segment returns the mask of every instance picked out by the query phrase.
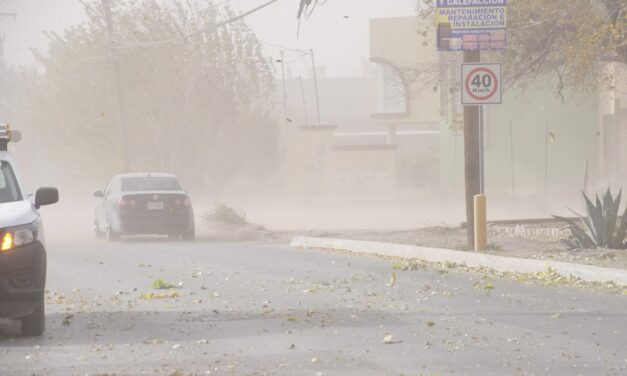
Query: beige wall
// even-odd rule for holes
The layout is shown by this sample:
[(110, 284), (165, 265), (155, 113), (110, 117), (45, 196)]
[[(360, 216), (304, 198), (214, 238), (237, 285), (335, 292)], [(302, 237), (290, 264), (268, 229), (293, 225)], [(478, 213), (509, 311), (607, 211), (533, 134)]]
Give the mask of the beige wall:
[[(409, 111), (408, 116), (398, 119), (399, 122), (429, 122), (436, 123), (440, 121), (440, 107), (438, 53), (433, 45), (423, 45), (425, 38), (421, 36), (422, 30), (429, 28), (417, 17), (401, 17), (397, 18), (374, 19), (370, 21), (370, 54), (372, 62), (386, 61), (391, 63), (403, 73), (410, 98)], [(421, 73), (417, 78), (416, 73)]]
[(393, 193), (396, 187), (396, 151), (394, 146), (379, 145), (375, 146), (339, 146), (331, 147), (326, 155), (325, 186), (325, 191), (332, 194), (351, 193), (357, 194), (380, 193)]

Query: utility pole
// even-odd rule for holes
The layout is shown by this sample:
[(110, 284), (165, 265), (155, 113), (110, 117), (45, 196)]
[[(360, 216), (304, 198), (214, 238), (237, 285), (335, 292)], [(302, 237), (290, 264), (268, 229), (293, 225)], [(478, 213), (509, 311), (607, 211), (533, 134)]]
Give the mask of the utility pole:
[(288, 120), (287, 105), (287, 100), (285, 70), (285, 63), (284, 52), (282, 49), (280, 52), (280, 58), (282, 74), (282, 80), (283, 96), (284, 116), (284, 120)]
[(115, 50), (113, 37), (115, 32), (111, 10), (111, 0), (102, 0), (102, 5), (107, 26), (109, 47), (109, 51), (113, 67), (113, 71), (117, 94), (117, 103), (119, 119), (119, 133), (121, 140), (123, 167), (126, 172), (130, 172), (132, 168), (129, 156), (127, 123), (126, 119), (125, 100), (121, 77), (121, 72), (119, 60), (117, 56), (115, 56)]
[[(0, 33), (0, 62), (4, 63), (4, 42), (6, 38), (5, 34), (4, 33)], [(0, 21), (5, 19), (6, 18), (13, 18), (14, 23), (15, 22), (17, 18), (17, 14), (15, 13), (8, 13), (0, 12)], [(1, 4), (5, 2), (0, 2), (0, 6)]]
[[(0, 96), (5, 97), (7, 88), (4, 87), (5, 81), (6, 67), (4, 57), (4, 44), (6, 37), (4, 33), (0, 33), (0, 85), (3, 86), (1, 91)], [(2, 12), (4, 13), (0, 13), (0, 22), (6, 18), (13, 18), (14, 23), (16, 21), (17, 15), (16, 13), (6, 13)], [(6, 112), (2, 111), (0, 115), (6, 119), (8, 118), (11, 111), (10, 107), (8, 107)], [(3, 103), (0, 107), (0, 110), (6, 107)], [(2, 98), (4, 103), (6, 100), (6, 98)], [(3, 2), (0, 2), (1, 6)]]
[[(473, 247), (475, 243), (474, 230), (475, 226), (474, 197), (481, 193), (482, 184), (481, 181), (481, 171), (482, 171), (480, 150), (481, 142), (480, 106), (476, 105), (464, 105), (464, 132), (465, 166), (465, 185), (467, 236), (468, 244)], [(464, 63), (473, 63), (480, 62), (480, 50), (465, 50), (463, 53), (463, 59)]]
[[(487, 222), (485, 189), (484, 185), (483, 104), (498, 104), (502, 103), (501, 63), (481, 64), (481, 50), (501, 50), (507, 47), (506, 29), (507, 25), (507, 0), (493, 0), (483, 2), (458, 1), (436, 1), (437, 47), (439, 51), (463, 51), (462, 78), (461, 86), (464, 109), (465, 188), (467, 236), (468, 245), (478, 251), (484, 250), (487, 246)], [(482, 26), (480, 21), (485, 13), (494, 14), (494, 23), (488, 26)], [(468, 29), (465, 22), (459, 23), (460, 19), (469, 20), (468, 24), (474, 24), (476, 28)], [(450, 13), (461, 16), (456, 18), (449, 17)]]
[(300, 77), (299, 75), (299, 82), (301, 91), (301, 95), (302, 99), (304, 112), (305, 118), (305, 125), (309, 125), (309, 123), (307, 107), (305, 96), (304, 88), (301, 75)]
[(320, 108), (319, 100), (318, 83), (317, 77), (316, 66), (313, 49), (310, 49), (310, 54), (312, 63), (313, 75), (315, 91), (316, 98), (317, 112), (318, 125), (321, 125)]

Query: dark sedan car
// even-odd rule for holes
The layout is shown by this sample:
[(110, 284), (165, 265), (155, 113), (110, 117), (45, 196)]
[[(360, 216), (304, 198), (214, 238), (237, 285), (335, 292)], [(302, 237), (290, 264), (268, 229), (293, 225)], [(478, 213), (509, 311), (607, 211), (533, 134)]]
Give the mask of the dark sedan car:
[(174, 175), (162, 173), (133, 173), (116, 175), (107, 186), (104, 191), (98, 191), (93, 195), (101, 199), (95, 211), (95, 231), (100, 236), (106, 236), (109, 240), (114, 241), (125, 235), (146, 235), (150, 234), (167, 235), (173, 239), (194, 240), (195, 230), (193, 211), (190, 199)]

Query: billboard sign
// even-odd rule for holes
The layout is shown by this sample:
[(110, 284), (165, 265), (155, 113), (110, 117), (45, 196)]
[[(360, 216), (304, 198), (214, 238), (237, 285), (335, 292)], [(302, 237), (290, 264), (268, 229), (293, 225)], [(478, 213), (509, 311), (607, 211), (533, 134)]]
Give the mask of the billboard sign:
[(507, 0), (436, 0), (436, 19), (438, 39), (438, 51), (486, 50), (501, 50), (507, 47), (507, 36), (506, 32), (507, 24)]

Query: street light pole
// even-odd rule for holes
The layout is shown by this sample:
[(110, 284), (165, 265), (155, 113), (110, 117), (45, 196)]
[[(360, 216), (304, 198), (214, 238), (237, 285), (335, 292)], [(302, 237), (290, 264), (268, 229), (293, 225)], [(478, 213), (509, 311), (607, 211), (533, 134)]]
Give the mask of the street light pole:
[(280, 57), (281, 64), (282, 76), (283, 99), (284, 113), (284, 120), (288, 120), (287, 105), (287, 99), (285, 75), (285, 65), (284, 52), (282, 49), (280, 52), (281, 59)]
[(318, 125), (321, 125), (320, 107), (319, 100), (318, 82), (317, 77), (315, 58), (313, 49), (310, 49), (310, 54), (312, 63), (313, 75), (315, 91), (316, 99), (317, 113)]
[(302, 80), (302, 77), (299, 76), (299, 81), (303, 106), (305, 118), (305, 125), (309, 125), (309, 121), (307, 107), (305, 96), (304, 88)]
[(104, 12), (105, 20), (107, 27), (109, 47), (109, 51), (112, 61), (114, 78), (117, 92), (117, 101), (119, 120), (119, 133), (121, 138), (123, 167), (126, 172), (130, 172), (132, 167), (130, 161), (128, 143), (128, 135), (125, 106), (124, 93), (121, 78), (121, 71), (118, 58), (114, 54), (113, 38), (114, 30), (113, 20), (111, 12), (111, 0), (102, 0), (102, 5)]

